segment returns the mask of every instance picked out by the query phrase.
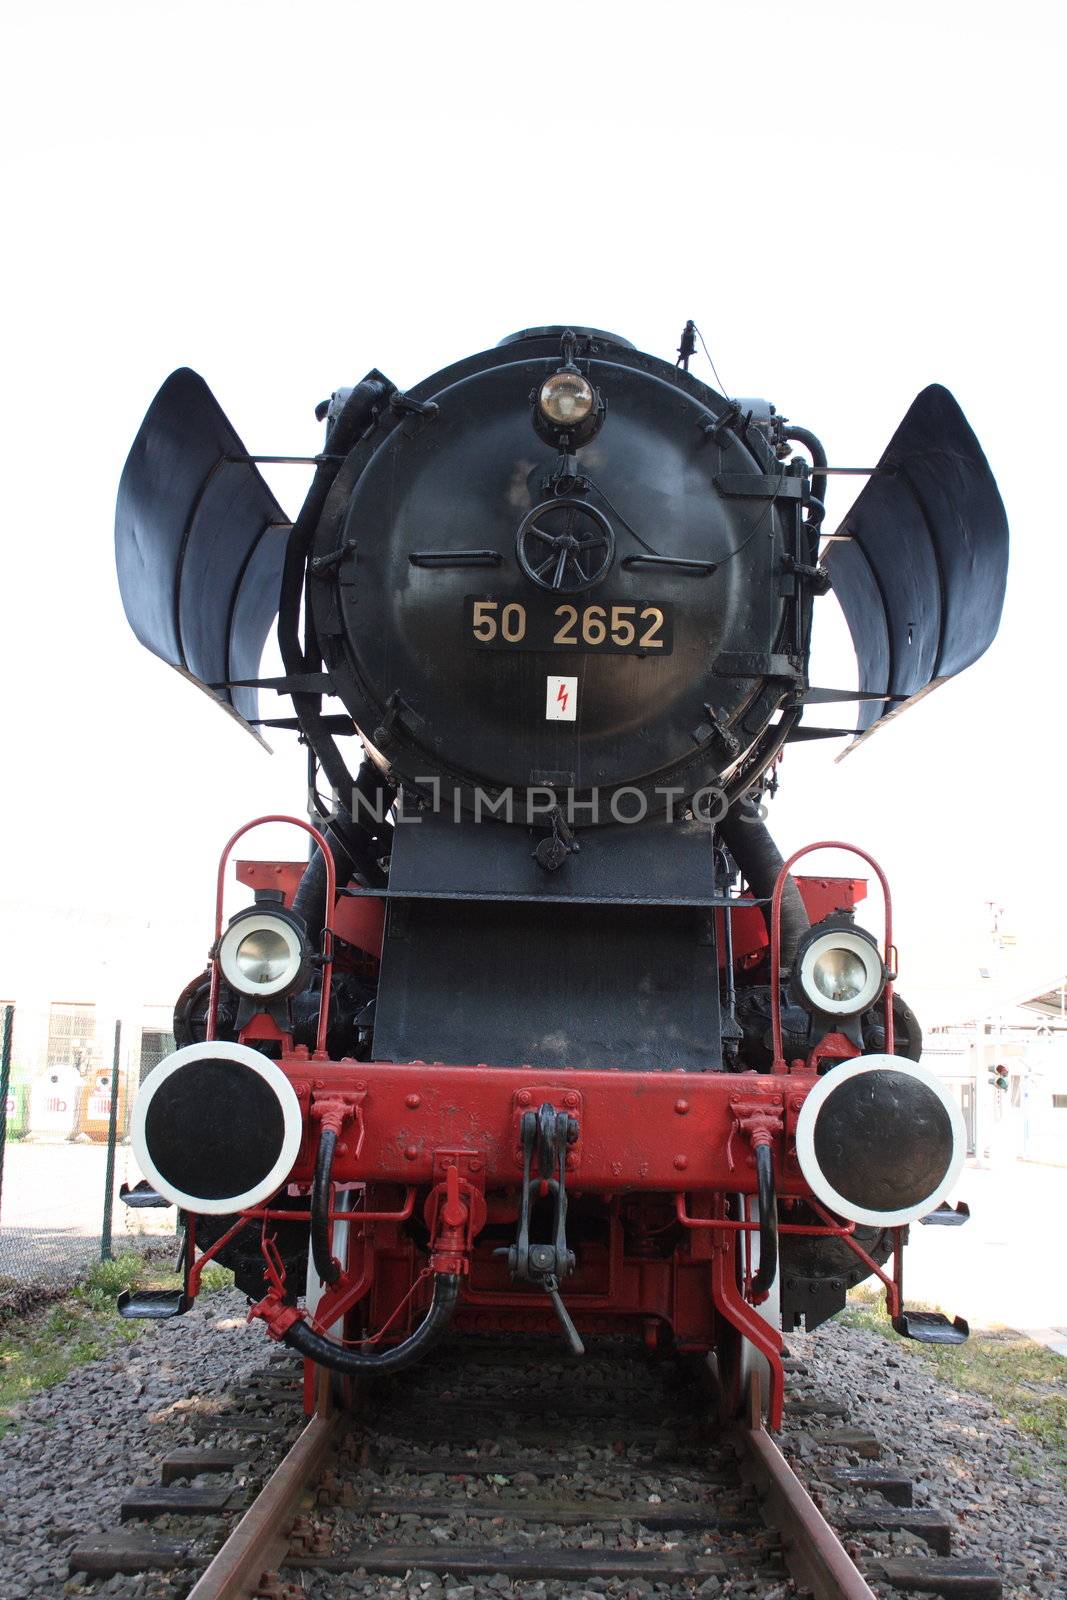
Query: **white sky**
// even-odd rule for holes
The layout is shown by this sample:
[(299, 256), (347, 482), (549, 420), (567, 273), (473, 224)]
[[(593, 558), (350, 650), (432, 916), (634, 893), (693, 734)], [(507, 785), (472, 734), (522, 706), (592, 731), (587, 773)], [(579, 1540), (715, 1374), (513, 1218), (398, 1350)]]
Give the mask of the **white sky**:
[[(606, 327), (671, 358), (686, 316), (699, 322), (730, 392), (764, 395), (825, 440), (833, 464), (873, 463), (920, 387), (940, 380), (959, 398), (998, 476), (1013, 530), (1013, 566), (1002, 634), (985, 660), (835, 767), (832, 746), (791, 751), (771, 823), (785, 849), (822, 835), (857, 840), (883, 859), (896, 889), (904, 992), (972, 982), (993, 899), (1041, 979), (1066, 965), (1060, 786), (1065, 573), (1059, 394), (1063, 371), (1063, 9), (1045, 4), (661, 4), (406, 4), (401, 8), (306, 3), (35, 3), (4, 10), (0, 95), (4, 239), (4, 531), (0, 570), (2, 735), (0, 979), (28, 954), (18, 906), (29, 898), (191, 929), (173, 986), (198, 969), (208, 940), (215, 855), (229, 831), (257, 812), (302, 808), (303, 764), (293, 745), (268, 758), (218, 710), (133, 641), (119, 603), (111, 548), (114, 490), (130, 443), (156, 387), (179, 364), (200, 370), (252, 451), (312, 453), (321, 441), (313, 404), (377, 364), (402, 386), (529, 323), (578, 321)], [(826, 601), (813, 681), (851, 682), (832, 601)], [(296, 468), (272, 476), (285, 508), (296, 513), (306, 480)], [(837, 481), (827, 527), (836, 525), (859, 483)]]

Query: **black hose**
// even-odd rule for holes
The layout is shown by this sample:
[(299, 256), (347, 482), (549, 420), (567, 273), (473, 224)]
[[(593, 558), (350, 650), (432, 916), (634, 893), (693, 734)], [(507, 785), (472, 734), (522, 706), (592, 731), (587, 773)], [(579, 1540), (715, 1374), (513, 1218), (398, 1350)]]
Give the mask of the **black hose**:
[[(768, 830), (760, 818), (756, 804), (745, 796), (734, 803), (719, 824), (720, 836), (737, 863), (745, 881), (755, 897), (770, 902), (776, 879), (783, 865), (783, 859)], [(810, 922), (799, 890), (794, 879), (789, 875), (784, 886), (781, 908), (781, 953), (783, 970), (791, 967), (800, 941), (810, 928)], [(761, 908), (770, 933), (770, 903)]]
[[(287, 674), (298, 675), (315, 669), (314, 663), (301, 647), (299, 637), (300, 602), (311, 540), (342, 462), (334, 457), (345, 457), (357, 442), (373, 418), (374, 409), (390, 387), (380, 376), (366, 378), (352, 390), (326, 440), (331, 459), (320, 462), (304, 503), (289, 534), (283, 568), (277, 629), (281, 657)], [(352, 778), (332, 736), (320, 728), (321, 696), (300, 692), (291, 696), (301, 727), (329, 783), (339, 796), (343, 796)]]
[(306, 670), (307, 664), (299, 643), (299, 603), (303, 585), (306, 560), (312, 536), (320, 518), (329, 491), (342, 463), (335, 458), (347, 455), (371, 421), (374, 409), (385, 393), (386, 383), (367, 378), (353, 389), (327, 438), (330, 459), (319, 464), (307, 496), (289, 534), (283, 571), (278, 626), (279, 645), (286, 671), (294, 674)]
[(424, 1320), (410, 1337), (399, 1345), (377, 1353), (368, 1354), (344, 1347), (318, 1334), (304, 1321), (296, 1322), (283, 1336), (283, 1342), (320, 1365), (350, 1376), (391, 1373), (406, 1368), (422, 1357), (442, 1336), (453, 1316), (459, 1296), (460, 1278), (458, 1274), (445, 1273), (435, 1275), (432, 1302)]
[[(313, 851), (301, 879), (292, 903), (292, 910), (303, 919), (311, 947), (316, 949), (321, 941), (326, 911), (326, 862), (320, 849), (313, 845)], [(355, 863), (335, 827), (336, 818), (321, 827), (333, 854), (338, 890), (349, 883), (355, 870)]]
[(821, 441), (810, 431), (801, 427), (791, 425), (783, 435), (784, 440), (801, 444), (811, 455), (814, 470), (811, 485), (811, 497), (824, 506), (827, 483), (826, 469), (827, 465), (827, 456)]
[(321, 1280), (329, 1284), (335, 1283), (341, 1274), (341, 1263), (331, 1254), (329, 1242), (329, 1212), (333, 1161), (338, 1135), (332, 1128), (324, 1128), (320, 1135), (311, 1201), (310, 1239), (313, 1262)]
[(752, 1293), (759, 1296), (768, 1293), (776, 1277), (778, 1266), (778, 1222), (772, 1151), (770, 1145), (760, 1143), (755, 1150), (758, 1184), (758, 1200), (760, 1255), (759, 1265), (752, 1282)]
[[(388, 878), (379, 863), (380, 857), (388, 853), (389, 824), (383, 822), (380, 832), (373, 832), (364, 825), (354, 821), (346, 807), (340, 807), (334, 817), (320, 826), (332, 851), (336, 872), (336, 884), (339, 892), (355, 878), (365, 887), (384, 887)], [(314, 846), (294, 898), (292, 908), (303, 920), (311, 946), (316, 948), (321, 940), (326, 910), (326, 864), (321, 850)], [(372, 805), (379, 805), (377, 795), (372, 799), (367, 790), (372, 777), (379, 789), (381, 815), (392, 804), (393, 792), (373, 763), (364, 761), (354, 786), (369, 797)]]

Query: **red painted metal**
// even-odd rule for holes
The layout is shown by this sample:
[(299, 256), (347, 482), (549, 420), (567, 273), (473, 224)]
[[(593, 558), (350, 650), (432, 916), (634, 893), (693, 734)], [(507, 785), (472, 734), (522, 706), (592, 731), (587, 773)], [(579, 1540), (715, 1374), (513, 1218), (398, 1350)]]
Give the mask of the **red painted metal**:
[(204, 1251), (196, 1257), (195, 1230), (190, 1225), (185, 1248), (195, 1256), (188, 1274), (186, 1288), (190, 1296), (195, 1297), (199, 1292), (202, 1273), (211, 1260), (244, 1228), (248, 1219), (246, 1214), (242, 1213), (236, 1222)]
[[(651, 1324), (670, 1327), (680, 1348), (706, 1350), (714, 1345), (718, 1317), (762, 1349), (775, 1373), (776, 1340), (732, 1280), (735, 1246), (724, 1216), (714, 1238), (694, 1230), (664, 1259), (642, 1259), (626, 1252), (619, 1206), (631, 1207), (631, 1228), (642, 1207), (652, 1216), (652, 1236), (670, 1221), (681, 1172), (688, 1192), (718, 1206), (725, 1192), (756, 1192), (753, 1140), (771, 1145), (780, 1174), (788, 1171), (783, 1084), (772, 1076), (574, 1071), (555, 1084), (543, 1071), (350, 1061), (324, 1065), (297, 1051), (281, 1061), (309, 1123), (321, 1103), (335, 1122), (349, 1095), (360, 1105), (365, 1137), (338, 1146), (333, 1171), (338, 1188), (367, 1184), (368, 1201), (385, 1184), (430, 1191), (423, 1209), (430, 1232), (433, 1269), (464, 1273), (467, 1278), (456, 1327), (553, 1330), (553, 1313), (535, 1287), (513, 1284), (481, 1233), (490, 1212), (483, 1191), (493, 1192), (496, 1220), (514, 1219), (514, 1195), (522, 1172), (517, 1123), (524, 1109), (548, 1099), (569, 1107), (580, 1125), (571, 1168), (572, 1201), (591, 1196), (610, 1208), (608, 1248), (585, 1245), (579, 1269), (564, 1285), (568, 1309), (582, 1333), (629, 1328), (646, 1338)], [(366, 1226), (345, 1275), (322, 1297), (315, 1324), (328, 1328), (358, 1303), (377, 1340), (388, 1325), (402, 1338), (395, 1307), (406, 1304), (411, 1327), (421, 1313), (426, 1290), (415, 1292), (426, 1257), (390, 1224)], [(278, 1285), (252, 1311), (277, 1339), (292, 1323)], [(309, 1136), (291, 1176), (290, 1189), (308, 1185), (312, 1176), (315, 1139)], [(782, 1196), (808, 1197), (798, 1171), (779, 1183)], [(788, 1105), (795, 1110), (816, 1080), (791, 1080)], [(716, 1268), (716, 1253), (729, 1250), (730, 1270)], [(772, 1417), (780, 1416), (780, 1395), (772, 1384)]]
[[(795, 876), (795, 881), (811, 922), (817, 923), (834, 911), (851, 909), (866, 898), (867, 886), (865, 879)], [(731, 913), (734, 960), (746, 966), (758, 963), (769, 951), (769, 936), (762, 908), (758, 906), (736, 906)], [(719, 921), (719, 964), (724, 966), (725, 956), (722, 923), (723, 911), (715, 913)]]
[[(367, 1212), (357, 1209), (329, 1209), (330, 1222), (345, 1221), (367, 1224), (405, 1221), (413, 1214), (416, 1190), (409, 1187), (404, 1206), (398, 1211)], [(253, 1208), (241, 1213), (243, 1219), (288, 1221), (311, 1221), (311, 1210), (281, 1210)]]
[(454, 1160), (447, 1163), (444, 1179), (431, 1190), (424, 1207), (424, 1217), (431, 1241), (431, 1265), (434, 1271), (467, 1275), (470, 1269), (470, 1257), (476, 1238), (485, 1226), (489, 1214), (484, 1195), (479, 1187), (460, 1175), (460, 1165)]
[(319, 1123), (321, 1132), (331, 1131), (339, 1137), (348, 1120), (353, 1120), (358, 1131), (353, 1154), (357, 1159), (361, 1151), (365, 1135), (365, 1123), (363, 1113), (363, 1105), (366, 1095), (365, 1089), (359, 1088), (350, 1091), (332, 1090), (328, 1093), (315, 1095), (311, 1101), (310, 1112), (312, 1120)]
[[(194, 1293), (204, 1266), (242, 1226), (260, 1224), (266, 1292), (249, 1313), (279, 1339), (303, 1312), (287, 1302), (304, 1284), (287, 1284), (269, 1224), (310, 1221), (309, 1197), (320, 1128), (338, 1134), (333, 1167), (334, 1195), (358, 1189), (363, 1204), (333, 1201), (329, 1220), (350, 1223), (347, 1257), (339, 1281), (324, 1288), (312, 1324), (322, 1332), (344, 1325), (345, 1343), (370, 1347), (407, 1336), (424, 1314), (435, 1272), (459, 1273), (465, 1280), (454, 1324), (460, 1329), (558, 1332), (554, 1312), (538, 1287), (512, 1281), (495, 1248), (516, 1222), (523, 1165), (519, 1131), (524, 1112), (547, 1101), (572, 1113), (580, 1131), (565, 1160), (572, 1211), (599, 1220), (583, 1238), (578, 1267), (562, 1286), (567, 1308), (581, 1333), (629, 1331), (654, 1344), (668, 1327), (679, 1349), (705, 1352), (731, 1330), (765, 1355), (770, 1373), (769, 1422), (780, 1426), (784, 1388), (780, 1335), (745, 1298), (744, 1254), (759, 1223), (727, 1217), (727, 1195), (757, 1193), (755, 1147), (772, 1149), (779, 1199), (816, 1205), (819, 1223), (779, 1223), (779, 1233), (843, 1239), (895, 1293), (895, 1285), (854, 1242), (855, 1223), (842, 1224), (814, 1202), (795, 1157), (795, 1124), (822, 1057), (853, 1052), (835, 1036), (790, 1069), (782, 1059), (780, 1009), (774, 1004), (781, 980), (780, 912), (785, 873), (805, 851), (790, 857), (774, 889), (769, 942), (759, 908), (739, 908), (733, 915), (735, 959), (750, 965), (771, 950), (775, 1072), (770, 1074), (518, 1069), (469, 1064), (330, 1061), (324, 1052), (334, 936), (375, 960), (380, 954), (384, 905), (370, 896), (336, 900), (335, 864), (319, 831), (298, 819), (268, 815), (233, 834), (220, 859), (216, 906), (216, 946), (221, 935), (224, 871), (234, 845), (252, 826), (287, 821), (314, 837), (327, 862), (326, 964), (315, 1054), (283, 1040), (278, 1060), (299, 1100), (305, 1135), (288, 1182), (288, 1197), (301, 1208), (254, 1207), (193, 1263), (191, 1283)], [(813, 922), (865, 898), (863, 879), (811, 877), (797, 880)], [(240, 862), (237, 877), (251, 887), (279, 887), (290, 905), (305, 864)], [(855, 851), (876, 870), (885, 894), (887, 959), (892, 957), (890, 899), (884, 876), (871, 856)], [(213, 959), (209, 1038), (214, 1036), (220, 973)], [(402, 1225), (421, 1212), (429, 1240)], [(891, 989), (887, 985), (888, 1047), (892, 1048)]]
[[(696, 1230), (711, 1230), (721, 1232), (731, 1232), (758, 1233), (760, 1226), (758, 1221), (738, 1220), (717, 1217), (703, 1218), (689, 1215), (686, 1208), (684, 1192), (675, 1195), (675, 1213), (678, 1221), (685, 1227)], [(854, 1233), (857, 1225), (854, 1221), (840, 1226), (831, 1220), (824, 1225), (778, 1223), (778, 1233), (799, 1236), (824, 1237), (846, 1237)]]
[(771, 1007), (773, 1050), (773, 1073), (783, 1073), (789, 1070), (783, 1054), (781, 1016), (781, 906), (784, 890), (791, 868), (796, 861), (819, 849), (843, 850), (859, 856), (874, 870), (882, 887), (884, 906), (884, 936), (883, 949), (888, 975), (883, 995), (885, 1014), (885, 1054), (894, 1054), (894, 1039), (892, 1001), (894, 970), (889, 964), (895, 948), (892, 941), (892, 907), (891, 894), (885, 873), (874, 857), (860, 847), (840, 841), (829, 840), (816, 842), (798, 849), (784, 863), (777, 876), (771, 900)]
[(239, 839), (256, 827), (267, 824), (285, 824), (295, 826), (311, 836), (322, 852), (326, 867), (326, 900), (322, 945), (323, 967), (315, 1057), (325, 1058), (332, 968), (332, 953), (336, 891), (336, 873), (332, 851), (324, 835), (304, 820), (280, 814), (269, 814), (254, 819), (237, 830), (227, 842), (220, 857), (216, 885), (215, 937), (212, 949), (209, 1000), (205, 1037), (210, 1041), (216, 1037), (220, 974), (217, 952), (223, 929), (225, 872), (233, 848)]
[[(334, 932), (336, 940), (341, 940), (375, 959), (380, 961), (384, 932), (385, 902), (372, 896), (342, 896), (338, 898), (334, 913)], [(284, 862), (239, 860), (235, 862), (235, 873), (239, 882), (253, 890), (266, 887), (282, 890), (286, 907), (291, 906), (307, 865), (306, 861)], [(336, 965), (342, 964), (338, 956)]]
[(335, 910), (335, 936), (365, 953), (377, 961), (381, 958), (384, 935), (385, 911), (385, 901), (367, 896), (341, 896)]
[[(766, 1358), (768, 1365), (768, 1424), (774, 1431), (781, 1427), (784, 1397), (784, 1369), (782, 1365), (782, 1334), (762, 1318), (757, 1310), (744, 1299), (737, 1281), (735, 1266), (735, 1242), (728, 1234), (714, 1239), (711, 1272), (712, 1299), (718, 1313)], [(720, 1195), (716, 1200), (716, 1210), (721, 1216), (725, 1201)]]
[[(902, 1248), (904, 1228), (892, 1228), (894, 1251), (894, 1273), (891, 1277), (859, 1244), (853, 1237), (843, 1234), (844, 1241), (852, 1251), (883, 1284), (886, 1290), (886, 1304), (891, 1318), (899, 1315), (902, 1299)], [(828, 1224), (833, 1222), (832, 1216), (813, 1196), (808, 1203)]]
[[(726, 1148), (738, 1127), (734, 1101), (781, 1116), (783, 1103), (782, 1081), (767, 1074), (688, 1074), (680, 1072), (569, 1071), (554, 1084), (540, 1068), (524, 1076), (521, 1069), (434, 1064), (343, 1061), (325, 1064), (296, 1051), (279, 1062), (298, 1096), (306, 1125), (313, 1096), (366, 1092), (362, 1104), (366, 1135), (361, 1150), (336, 1151), (333, 1179), (341, 1186), (360, 1183), (430, 1186), (441, 1178), (434, 1159), (441, 1152), (459, 1152), (485, 1188), (516, 1189), (523, 1171), (517, 1120), (520, 1109), (550, 1099), (560, 1106), (578, 1103), (579, 1137), (568, 1153), (568, 1182), (576, 1193), (616, 1194), (658, 1190), (672, 1196), (682, 1182), (688, 1191), (757, 1192), (754, 1158), (742, 1146), (736, 1158)], [(803, 1177), (786, 1163), (786, 1136), (779, 1131), (774, 1140), (780, 1195), (807, 1196)], [(314, 1140), (306, 1137), (289, 1181), (306, 1185), (313, 1180)], [(790, 1102), (800, 1105), (816, 1079), (789, 1081)]]
[(268, 1044), (273, 1046), (280, 1045), (287, 1051), (292, 1049), (293, 1042), (292, 1035), (279, 1029), (273, 1018), (267, 1013), (260, 1013), (250, 1019), (249, 1023), (238, 1034), (238, 1042), (254, 1046)]
[(281, 891), (284, 898), (283, 902), (286, 907), (291, 907), (301, 880), (307, 866), (307, 861), (267, 861), (238, 859), (234, 864), (235, 876), (241, 884), (254, 890), (267, 888)]
[(857, 1057), (862, 1053), (859, 1046), (842, 1033), (834, 1031), (824, 1036), (809, 1054), (806, 1064), (808, 1071), (817, 1072), (821, 1061), (840, 1061)]

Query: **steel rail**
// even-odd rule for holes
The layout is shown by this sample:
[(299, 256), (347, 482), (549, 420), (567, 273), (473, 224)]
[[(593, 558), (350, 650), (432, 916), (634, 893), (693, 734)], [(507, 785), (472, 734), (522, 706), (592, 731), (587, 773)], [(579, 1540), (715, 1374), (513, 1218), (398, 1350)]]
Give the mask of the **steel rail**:
[(304, 1492), (327, 1459), (344, 1415), (323, 1409), (314, 1415), (230, 1534), (188, 1595), (186, 1600), (251, 1600), (265, 1574), (280, 1568), (288, 1550), (289, 1530)]
[(772, 1438), (764, 1427), (758, 1374), (751, 1375), (748, 1423), (739, 1430), (740, 1442), (759, 1489), (765, 1520), (779, 1532), (786, 1561), (795, 1580), (811, 1589), (816, 1600), (877, 1600), (875, 1595)]
[[(326, 1390), (320, 1386), (320, 1407), (241, 1518), (188, 1595), (186, 1600), (251, 1600), (268, 1574), (275, 1575), (286, 1565), (290, 1529), (303, 1496), (327, 1460), (346, 1416), (330, 1407)], [(875, 1595), (764, 1426), (758, 1375), (752, 1374), (748, 1417), (737, 1430), (736, 1444), (755, 1481), (765, 1522), (779, 1534), (786, 1563), (795, 1580), (811, 1589), (816, 1600), (877, 1600)]]

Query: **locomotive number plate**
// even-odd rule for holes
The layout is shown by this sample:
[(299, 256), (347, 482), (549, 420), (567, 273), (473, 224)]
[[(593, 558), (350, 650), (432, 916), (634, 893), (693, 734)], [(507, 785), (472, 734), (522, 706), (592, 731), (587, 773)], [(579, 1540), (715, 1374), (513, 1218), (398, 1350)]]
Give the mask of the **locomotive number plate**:
[(468, 643), (484, 649), (550, 652), (573, 651), (669, 655), (673, 644), (672, 608), (666, 605), (640, 602), (606, 605), (584, 602), (580, 596), (551, 605), (528, 606), (525, 600), (468, 596), (465, 601), (464, 634)]

